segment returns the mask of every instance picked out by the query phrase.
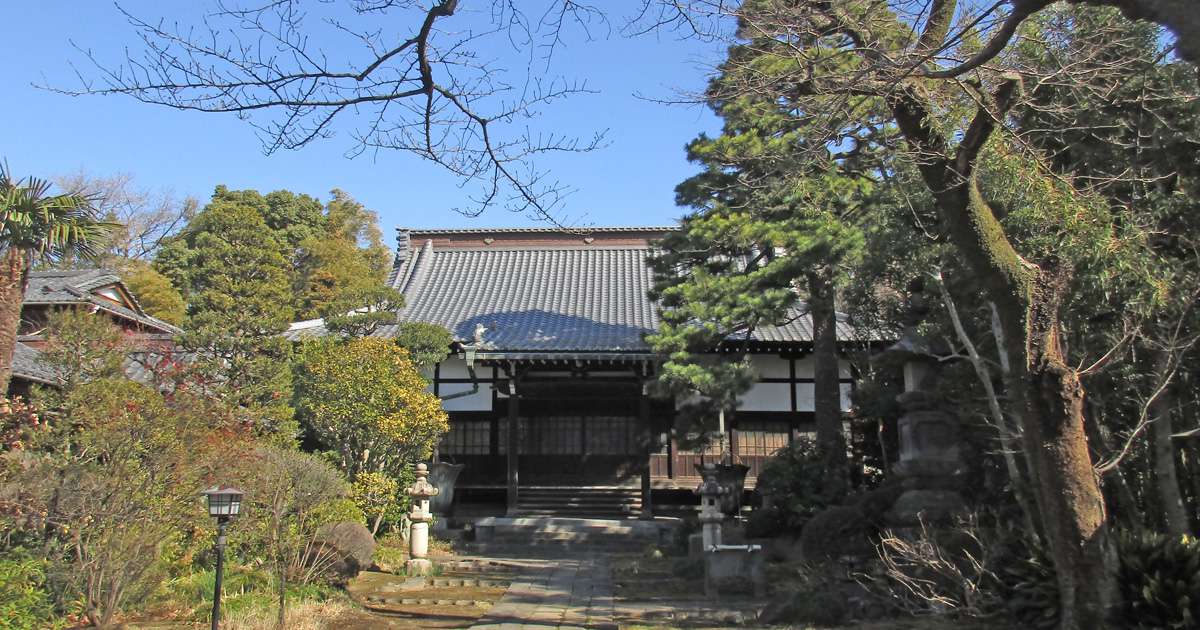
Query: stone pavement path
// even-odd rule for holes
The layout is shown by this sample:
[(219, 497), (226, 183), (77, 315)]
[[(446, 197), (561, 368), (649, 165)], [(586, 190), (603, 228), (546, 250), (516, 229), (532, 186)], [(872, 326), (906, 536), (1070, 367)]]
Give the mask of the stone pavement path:
[(610, 564), (605, 558), (598, 556), (575, 557), (540, 561), (529, 564), (529, 572), (512, 582), (505, 594), (472, 628), (492, 630), (544, 630), (554, 628), (560, 629), (617, 630), (618, 626), (613, 619), (613, 597)]

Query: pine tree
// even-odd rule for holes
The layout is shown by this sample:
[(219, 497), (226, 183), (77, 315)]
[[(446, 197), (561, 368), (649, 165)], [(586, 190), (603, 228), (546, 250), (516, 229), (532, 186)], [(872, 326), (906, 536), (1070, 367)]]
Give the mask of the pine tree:
[(247, 196), (229, 196), (219, 189), (213, 200), (176, 240), (167, 246), (157, 262), (167, 275), (174, 275), (179, 286), (187, 287), (188, 305), (182, 345), (196, 356), (196, 367), (213, 393), (235, 404), (267, 411), (268, 425), (263, 429), (272, 432), (291, 419), (286, 403), (290, 393), (290, 344), (279, 335), (286, 330), (293, 316), (289, 266), (280, 243), (254, 203), (247, 203)]
[[(657, 279), (655, 294), (663, 308), (663, 327), (650, 341), (666, 359), (660, 381), (675, 392), (698, 391), (708, 399), (689, 411), (696, 418), (712, 418), (716, 409), (732, 410), (736, 396), (753, 381), (748, 362), (705, 356), (719, 345), (736, 346), (758, 328), (781, 324), (802, 314), (812, 318), (815, 371), (815, 413), (819, 443), (833, 470), (846, 470), (846, 446), (842, 427), (836, 305), (837, 288), (862, 252), (863, 236), (853, 217), (873, 201), (882, 166), (877, 155), (875, 136), (886, 130), (867, 121), (847, 126), (839, 143), (848, 150), (810, 145), (811, 134), (793, 103), (767, 99), (748, 93), (726, 96), (742, 81), (741, 68), (771, 60), (758, 46), (735, 47), (708, 91), (709, 104), (724, 121), (722, 134), (714, 139), (703, 135), (688, 146), (689, 158), (705, 169), (677, 187), (677, 201), (697, 209), (684, 219), (681, 231), (663, 240), (663, 255), (653, 261)], [(825, 154), (797, 168), (792, 164), (791, 155), (799, 151)]]

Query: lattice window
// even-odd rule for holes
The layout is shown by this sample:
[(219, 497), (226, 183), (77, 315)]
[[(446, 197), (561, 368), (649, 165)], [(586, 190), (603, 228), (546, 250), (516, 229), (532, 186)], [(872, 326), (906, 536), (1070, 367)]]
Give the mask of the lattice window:
[(442, 453), (453, 455), (486, 455), (490, 453), (491, 422), (487, 420), (460, 420), (451, 422), (450, 429), (443, 438), (439, 448)]
[(780, 422), (742, 422), (736, 430), (737, 455), (744, 456), (772, 456), (779, 450), (788, 446), (790, 433), (788, 424)]
[(599, 416), (586, 418), (587, 444), (588, 454), (603, 455), (626, 455), (639, 453), (636, 419), (625, 417), (607, 417)]
[(523, 453), (546, 455), (577, 455), (582, 453), (581, 435), (582, 419), (578, 417), (538, 417), (532, 421), (532, 430), (527, 433), (528, 438), (523, 444)]

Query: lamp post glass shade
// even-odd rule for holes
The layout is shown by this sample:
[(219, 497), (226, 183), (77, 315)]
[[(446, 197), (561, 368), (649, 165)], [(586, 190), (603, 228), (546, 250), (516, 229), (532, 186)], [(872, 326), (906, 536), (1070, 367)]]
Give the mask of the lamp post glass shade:
[(232, 517), (238, 515), (244, 493), (238, 489), (230, 486), (215, 486), (202, 492), (207, 498), (209, 514), (214, 517)]

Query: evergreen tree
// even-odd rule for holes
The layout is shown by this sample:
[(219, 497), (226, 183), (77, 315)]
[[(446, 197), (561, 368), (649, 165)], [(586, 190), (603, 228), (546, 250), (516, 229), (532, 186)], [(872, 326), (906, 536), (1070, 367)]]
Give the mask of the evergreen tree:
[[(254, 203), (246, 203), (248, 196), (229, 196), (219, 189), (212, 202), (202, 211), (177, 240), (165, 247), (159, 262), (167, 275), (174, 274), (180, 285), (188, 288), (188, 306), (182, 343), (187, 350), (196, 353), (196, 367), (206, 378), (213, 393), (238, 405), (264, 409), (275, 424), (289, 419), (291, 413), (286, 404), (290, 390), (290, 344), (280, 336), (292, 320), (292, 297), (288, 262), (282, 255), (283, 248)], [(270, 432), (279, 426), (263, 427)]]
[[(689, 158), (705, 168), (677, 188), (677, 201), (698, 209), (684, 219), (681, 231), (663, 240), (663, 255), (653, 261), (657, 279), (655, 294), (663, 308), (662, 328), (650, 341), (666, 359), (660, 381), (676, 392), (700, 392), (706, 399), (690, 410), (695, 416), (712, 418), (714, 410), (732, 409), (735, 397), (752, 383), (748, 362), (705, 356), (719, 345), (737, 345), (750, 338), (755, 329), (783, 324), (802, 315), (812, 322), (815, 381), (815, 414), (820, 447), (833, 470), (846, 470), (837, 340), (836, 289), (862, 252), (863, 234), (853, 218), (872, 202), (883, 167), (878, 156), (876, 138), (887, 130), (868, 114), (849, 122), (836, 140), (813, 145), (813, 136), (795, 102), (730, 90), (743, 81), (742, 68), (780, 60), (756, 43), (731, 49), (730, 58), (708, 90), (709, 104), (724, 121), (721, 137), (702, 136), (688, 146)], [(798, 152), (820, 154), (797, 168), (791, 156)]]
[(186, 305), (180, 293), (166, 276), (160, 273), (147, 263), (135, 260), (127, 260), (120, 267), (121, 278), (147, 314), (177, 326), (182, 323), (186, 315)]
[(327, 205), (323, 228), (319, 235), (310, 237), (302, 243), (303, 257), (297, 277), (298, 315), (302, 318), (322, 316), (333, 308), (358, 308), (380, 301), (369, 294), (383, 288), (390, 266), (390, 252), (383, 242), (375, 213), (368, 210), (343, 191), (334, 189), (331, 201)]

